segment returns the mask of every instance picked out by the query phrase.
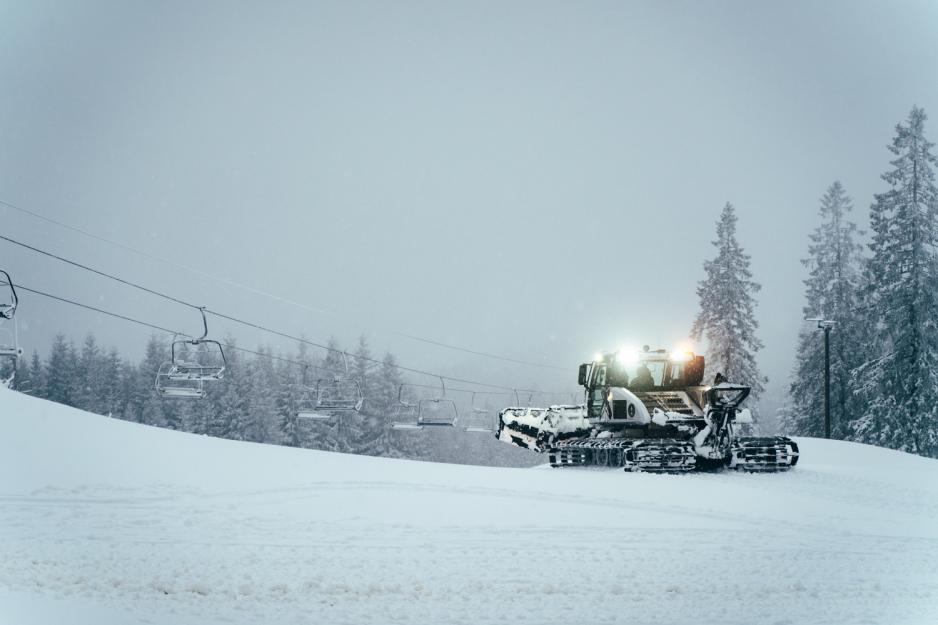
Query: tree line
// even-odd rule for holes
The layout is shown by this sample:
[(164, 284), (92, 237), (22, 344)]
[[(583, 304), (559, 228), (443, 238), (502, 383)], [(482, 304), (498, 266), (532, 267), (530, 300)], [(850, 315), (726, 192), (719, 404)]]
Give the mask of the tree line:
[[(403, 378), (393, 354), (387, 352), (377, 364), (365, 338), (361, 336), (354, 351), (346, 353), (335, 339), (328, 341), (329, 353), (317, 359), (302, 342), (294, 353), (284, 356), (263, 345), (246, 355), (230, 337), (223, 342), (227, 363), (223, 380), (205, 383), (205, 399), (166, 399), (155, 391), (155, 378), (161, 364), (170, 361), (170, 339), (156, 335), (150, 336), (139, 364), (122, 357), (116, 348), (103, 348), (92, 333), (79, 345), (58, 333), (45, 359), (34, 351), (27, 365), (20, 367), (14, 381), (16, 390), (87, 411), (137, 423), (227, 439), (369, 455), (477, 464), (530, 465), (534, 461), (523, 452), (497, 442), (493, 436), (468, 433), (459, 428), (400, 432), (388, 427), (395, 414)], [(349, 376), (358, 381), (365, 399), (360, 411), (336, 414), (328, 422), (298, 418), (297, 409), (317, 379), (346, 374), (346, 360)], [(404, 385), (404, 399), (415, 402), (419, 389)], [(304, 380), (303, 368), (312, 373)]]
[[(936, 160), (925, 134), (926, 111), (914, 106), (905, 122), (898, 124), (890, 146), (890, 167), (881, 177), (887, 189), (875, 195), (869, 211), (869, 234), (864, 246), (864, 233), (851, 218), (853, 203), (841, 182), (833, 182), (820, 199), (819, 223), (810, 236), (808, 255), (802, 262), (806, 269), (804, 317), (832, 321), (830, 360), (832, 437), (882, 446), (938, 458), (938, 192), (935, 185)], [(727, 203), (717, 224), (716, 257), (703, 265), (707, 275), (698, 288), (700, 307), (691, 335), (708, 338), (708, 376), (720, 370), (732, 381), (751, 385), (757, 400), (767, 380), (759, 372), (754, 356), (762, 347), (754, 317), (755, 295), (760, 289), (749, 270), (749, 257), (736, 240), (736, 210)], [(798, 335), (794, 367), (786, 404), (778, 413), (783, 433), (808, 436), (824, 436), (824, 343), (814, 325), (805, 324)]]
[[(822, 197), (819, 211), (822, 222), (812, 234), (807, 266), (805, 316), (833, 320), (831, 339), (831, 414), (833, 436), (938, 458), (938, 190), (935, 185), (936, 156), (925, 134), (926, 112), (915, 106), (905, 122), (898, 124), (890, 146), (890, 168), (881, 176), (887, 189), (875, 195), (869, 211), (869, 239), (864, 250), (857, 225), (849, 217), (853, 204), (840, 182), (835, 182)], [(804, 329), (799, 338), (789, 406), (783, 412), (784, 423), (793, 433), (818, 436), (822, 428), (824, 355), (822, 344), (810, 329)]]

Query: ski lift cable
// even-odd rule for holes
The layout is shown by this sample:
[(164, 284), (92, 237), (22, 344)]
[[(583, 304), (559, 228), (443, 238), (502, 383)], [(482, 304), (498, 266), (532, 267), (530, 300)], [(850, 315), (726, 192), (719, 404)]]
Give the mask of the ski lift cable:
[[(447, 387), (447, 392), (454, 392), (484, 395), (509, 396), (515, 396), (514, 390), (508, 391), (494, 391), (476, 390), (472, 389)], [(571, 392), (557, 391), (537, 391), (532, 394), (539, 395), (562, 396), (570, 396)], [(404, 386), (419, 388), (439, 390), (439, 386), (414, 383), (405, 383)], [(527, 392), (532, 392), (525, 389), (521, 389)]]
[[(38, 295), (64, 303), (72, 305), (88, 310), (172, 335), (190, 339), (195, 337), (186, 333), (161, 326), (124, 315), (85, 304), (36, 289), (31, 288), (22, 284), (16, 284), (17, 288), (23, 291)], [(224, 348), (256, 356), (284, 362), (303, 367), (309, 367), (326, 371), (332, 371), (330, 369), (312, 364), (294, 360), (272, 354), (265, 353), (234, 345), (228, 345)]]
[(0, 234), (0, 239), (32, 251), (95, 274), (168, 300), (194, 309), (198, 309), (201, 307), (169, 295), (105, 272), (71, 260), (55, 254), (15, 240)]
[[(0, 234), (0, 240), (4, 240), (17, 245), (103, 277), (107, 278), (168, 300), (221, 318), (295, 341), (303, 343), (335, 353), (346, 354), (346, 352), (318, 343), (287, 334), (274, 329), (244, 320), (188, 302), (161, 292), (65, 258), (44, 250), (20, 242)], [(438, 378), (438, 374), (399, 365), (392, 365), (395, 369)], [(509, 388), (501, 386), (481, 383), (469, 380), (454, 378), (448, 378), (455, 381), (494, 388)], [(360, 357), (364, 360), (376, 364), (383, 364), (382, 360)], [(177, 334), (188, 336), (182, 333)]]
[[(312, 312), (337, 318), (341, 316), (332, 312), (249, 286), (162, 257), (92, 233), (0, 199), (0, 204), (22, 213), (104, 243), (115, 246), (146, 258), (172, 266), (233, 287), (237, 288)], [(517, 364), (556, 370), (565, 370), (565, 368), (555, 365), (527, 361), (471, 349), (421, 337), (397, 330), (387, 329), (386, 332), (412, 340), (456, 351)], [(13, 240), (3, 237), (12, 243), (29, 247)], [(191, 304), (170, 298), (191, 307)], [(143, 289), (152, 293), (158, 294), (148, 289)], [(105, 276), (104, 272), (95, 272)]]
[[(169, 334), (189, 338), (195, 338), (186, 333), (167, 328), (148, 322), (62, 297), (17, 283), (16, 287), (23, 291), (46, 297), (64, 303), (133, 323)], [(448, 376), (399, 365), (390, 365), (399, 370), (441, 379), (444, 378), (455, 382), (490, 388), (509, 390), (515, 390), (508, 387)], [(266, 354), (238, 346), (230, 346), (232, 350), (290, 363), (302, 367), (307, 365), (322, 370), (333, 371), (326, 368), (270, 354)], [(261, 328), (289, 339), (317, 345), (308, 341), (269, 329)], [(385, 364), (375, 359), (360, 357), (364, 360), (380, 364)], [(529, 393), (530, 389), (519, 389)], [(206, 310), (207, 313), (216, 314), (211, 311)], [(326, 348), (337, 352), (342, 351)], [(232, 318), (233, 321), (242, 321)]]
[[(206, 312), (215, 316), (285, 338), (294, 341), (321, 348), (336, 353), (345, 353), (345, 352), (295, 336), (258, 324), (246, 321), (206, 308)], [(448, 376), (442, 376), (451, 381), (496, 389), (512, 390), (511, 387), (478, 382), (476, 381)], [(431, 377), (440, 378), (439, 374), (398, 364), (389, 365), (398, 370)], [(355, 356), (363, 361), (381, 365), (385, 365), (383, 361), (373, 358), (361, 356)], [(530, 389), (524, 389), (526, 393)]]
[(64, 303), (76, 306), (81, 308), (146, 327), (166, 333), (179, 336), (188, 337), (187, 334), (134, 318), (95, 307), (39, 290), (31, 288), (20, 283), (17, 283), (17, 288), (23, 291), (38, 295)]

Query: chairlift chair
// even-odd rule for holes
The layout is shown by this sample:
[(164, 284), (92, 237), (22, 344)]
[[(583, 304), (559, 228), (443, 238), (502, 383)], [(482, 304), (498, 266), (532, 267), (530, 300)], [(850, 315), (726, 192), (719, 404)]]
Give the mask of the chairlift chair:
[(470, 412), (467, 424), (463, 426), (464, 431), (470, 433), (491, 433), (495, 431), (495, 416), (493, 412), (484, 408), (477, 407), (475, 403), (476, 393), (473, 391), (470, 404)]
[(16, 322), (14, 318), (12, 328), (7, 328), (0, 325), (0, 385), (11, 388), (16, 374), (18, 361), (23, 356), (23, 349), (19, 347), (17, 339)]
[(0, 319), (9, 320), (13, 320), (18, 304), (18, 297), (10, 275), (4, 270), (0, 270)]
[(345, 376), (336, 375), (329, 379), (321, 379), (317, 381), (316, 392), (316, 406), (318, 410), (334, 412), (360, 411), (364, 402), (364, 396), (359, 381), (349, 376), (347, 354), (342, 352), (345, 368)]
[(0, 357), (9, 358), (18, 358), (22, 356), (23, 350), (18, 344), (18, 334), (15, 319), (11, 324), (0, 324)]
[(317, 381), (316, 396), (316, 408), (320, 410), (339, 412), (345, 412), (350, 411), (359, 412), (363, 406), (364, 398), (359, 381), (352, 379), (336, 377), (330, 379), (322, 379)]
[(23, 350), (18, 343), (18, 332), (15, 314), (18, 304), (18, 297), (10, 275), (5, 270), (0, 270), (0, 385), (11, 387), (16, 374), (18, 360), (23, 356)]
[(174, 375), (174, 362), (161, 363), (157, 373), (155, 387), (158, 393), (164, 398), (177, 399), (203, 399), (206, 395), (203, 379), (197, 379), (179, 378)]
[(333, 418), (331, 414), (318, 411), (317, 406), (318, 393), (316, 388), (310, 387), (307, 383), (307, 372), (309, 365), (304, 366), (302, 383), (297, 388), (297, 396), (295, 400), (294, 409), (295, 414), (298, 419), (317, 421), (327, 421)]
[[(197, 338), (187, 339), (174, 339), (171, 346), (171, 361), (162, 364), (158, 370), (155, 387), (159, 394), (168, 398), (203, 398), (207, 395), (203, 383), (222, 380), (227, 364), (224, 350), (218, 341), (207, 338), (208, 330), (204, 307), (199, 307), (203, 322), (203, 335)], [(188, 346), (196, 347), (195, 353), (189, 355), (190, 360), (176, 354)], [(209, 360), (209, 354), (217, 354), (217, 360)], [(207, 349), (198, 349), (204, 346)]]
[(454, 427), (458, 419), (458, 411), (455, 401), (445, 397), (445, 383), (442, 377), (440, 378), (442, 391), (439, 397), (420, 398), (414, 406), (402, 400), (401, 396), (402, 384), (399, 390), (399, 411), (404, 405), (412, 409), (407, 417), (413, 416), (413, 421), (397, 421), (391, 425), (393, 429), (412, 430), (417, 430), (427, 427)]
[(423, 398), (418, 401), (418, 417), (417, 421), (419, 425), (424, 426), (455, 427), (458, 417), (458, 412), (455, 401), (442, 397), (438, 398)]
[(402, 391), (405, 384), (399, 385), (398, 401), (391, 421), (391, 429), (409, 431), (422, 430), (422, 426), (418, 423), (418, 404), (408, 402), (403, 399)]

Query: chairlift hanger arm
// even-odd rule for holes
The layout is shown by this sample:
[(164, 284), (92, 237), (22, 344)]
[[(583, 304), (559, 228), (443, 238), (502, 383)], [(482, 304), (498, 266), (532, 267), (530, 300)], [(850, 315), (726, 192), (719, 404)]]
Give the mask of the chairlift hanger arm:
[(0, 316), (7, 319), (12, 319), (18, 305), (18, 296), (10, 274), (4, 270), (0, 270), (0, 274), (2, 274), (5, 279), (6, 283), (9, 287), (12, 299), (12, 306), (7, 313), (5, 310)]
[(191, 343), (195, 345), (205, 340), (208, 335), (207, 321), (205, 311), (205, 307), (201, 305), (198, 309), (201, 315), (203, 323), (203, 334), (199, 337), (191, 340)]
[(224, 349), (220, 342), (216, 340), (210, 339), (201, 339), (200, 342), (213, 344), (218, 347), (218, 351), (221, 356), (223, 365), (227, 368), (227, 360)]
[(401, 405), (408, 406), (408, 407), (413, 405), (409, 403), (404, 401), (402, 395), (403, 389), (405, 385), (406, 387), (406, 383), (403, 383), (399, 385), (398, 399), (398, 403)]

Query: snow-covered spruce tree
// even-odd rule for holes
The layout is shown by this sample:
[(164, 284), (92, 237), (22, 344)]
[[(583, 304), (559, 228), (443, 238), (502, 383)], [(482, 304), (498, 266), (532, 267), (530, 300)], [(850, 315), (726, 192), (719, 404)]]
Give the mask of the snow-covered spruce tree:
[[(209, 402), (215, 407), (214, 418), (210, 420), (208, 434), (215, 437), (236, 440), (251, 440), (253, 421), (249, 412), (250, 390), (247, 371), (249, 363), (243, 361), (236, 347), (235, 339), (229, 335), (225, 339), (223, 348), (225, 352), (227, 363), (223, 379), (216, 382), (207, 383), (207, 395), (203, 402)], [(217, 362), (206, 350), (201, 350), (199, 354), (200, 361)]]
[(692, 338), (699, 341), (703, 336), (707, 340), (706, 363), (706, 377), (710, 381), (719, 371), (731, 382), (751, 386), (752, 392), (750, 406), (755, 406), (767, 380), (759, 371), (754, 354), (764, 346), (755, 334), (758, 324), (754, 317), (755, 300), (754, 295), (762, 287), (753, 281), (750, 269), (750, 258), (743, 250), (736, 238), (737, 217), (733, 206), (727, 202), (717, 223), (717, 238), (712, 242), (718, 251), (713, 260), (705, 261), (704, 266), (707, 277), (699, 283), (697, 290), (700, 306), (691, 331)]
[(934, 168), (938, 163), (931, 151), (934, 145), (925, 139), (924, 124), (927, 118), (923, 109), (916, 107), (910, 112), (906, 125), (897, 124), (895, 137), (889, 149), (896, 158), (890, 162), (893, 168), (882, 176), (891, 188), (876, 196), (870, 212), (872, 240), (869, 246), (873, 255), (867, 265), (864, 305), (876, 330), (877, 343), (875, 356), (855, 372), (864, 411), (852, 426), (856, 440), (938, 458), (938, 190), (935, 186)]
[(161, 364), (169, 359), (169, 349), (166, 343), (155, 335), (151, 335), (146, 346), (144, 358), (137, 371), (137, 377), (133, 396), (130, 401), (131, 407), (128, 417), (135, 421), (150, 425), (161, 425), (163, 421), (162, 416), (162, 402), (154, 391), (154, 379)]
[(45, 397), (52, 401), (68, 405), (72, 405), (73, 371), (71, 364), (72, 359), (70, 355), (71, 349), (64, 334), (58, 334), (54, 337), (49, 357), (46, 364), (44, 375), (46, 382)]
[[(372, 402), (373, 408), (376, 412), (380, 411), (381, 418), (385, 423), (389, 423), (400, 416), (398, 411), (399, 405), (399, 392), (404, 381), (395, 356), (389, 352), (385, 352), (380, 369), (376, 374), (376, 380), (374, 386), (374, 398)], [(386, 427), (384, 434), (386, 450), (382, 454), (395, 457), (424, 458), (429, 456), (426, 447), (426, 438), (417, 433), (393, 431)], [(413, 403), (417, 399), (407, 394), (408, 388), (403, 388), (404, 400)]]
[(375, 365), (366, 337), (361, 335), (355, 352), (350, 364), (352, 377), (359, 382), (365, 400), (361, 412), (357, 415), (358, 437), (355, 443), (356, 453), (379, 456), (388, 456), (388, 438), (387, 433), (388, 423), (382, 416), (380, 408), (372, 398), (375, 396), (375, 381), (373, 372)]
[(31, 392), (35, 397), (46, 398), (46, 389), (45, 372), (38, 351), (34, 350), (31, 357), (28, 370), (28, 385), (20, 386), (21, 390)]
[(73, 395), (73, 400), (76, 407), (86, 411), (102, 414), (106, 414), (103, 408), (104, 382), (105, 378), (104, 363), (98, 344), (93, 334), (89, 333), (85, 339), (78, 357), (78, 365), (75, 378), (75, 391)]
[(240, 429), (241, 440), (247, 440), (257, 442), (266, 442), (271, 432), (277, 426), (277, 388), (279, 383), (274, 356), (270, 347), (259, 346), (255, 357), (244, 366), (245, 373), (242, 377), (241, 384), (247, 396), (246, 412), (243, 416), (244, 422)]
[(103, 395), (102, 414), (109, 414), (114, 417), (121, 417), (124, 411), (124, 407), (121, 396), (121, 390), (124, 374), (124, 366), (121, 360), (119, 353), (115, 347), (111, 347), (103, 357)]
[[(843, 439), (848, 424), (856, 417), (856, 402), (850, 372), (862, 363), (864, 353), (858, 347), (865, 341), (862, 318), (858, 311), (858, 289), (860, 285), (862, 262), (862, 246), (857, 240), (860, 233), (855, 223), (848, 219), (853, 205), (840, 182), (836, 180), (821, 198), (819, 214), (822, 222), (810, 236), (809, 255), (801, 261), (809, 271), (809, 277), (804, 281), (806, 302), (803, 311), (805, 318), (820, 317), (834, 321), (830, 344), (832, 436)], [(786, 433), (808, 436), (824, 436), (824, 349), (822, 333), (812, 324), (803, 328), (799, 334), (796, 361), (789, 390), (789, 405), (783, 413), (782, 428)]]
[(276, 399), (276, 403), (278, 418), (278, 427), (279, 443), (287, 446), (300, 447), (304, 446), (308, 440), (308, 428), (300, 422), (297, 416), (297, 410), (302, 402), (310, 402), (311, 387), (315, 387), (315, 379), (311, 378), (316, 363), (310, 354), (306, 343), (301, 342), (298, 346), (298, 350), (295, 360), (300, 363), (299, 370), (293, 369), (288, 372), (284, 371), (284, 377), (290, 379), (290, 383), (282, 385)]

